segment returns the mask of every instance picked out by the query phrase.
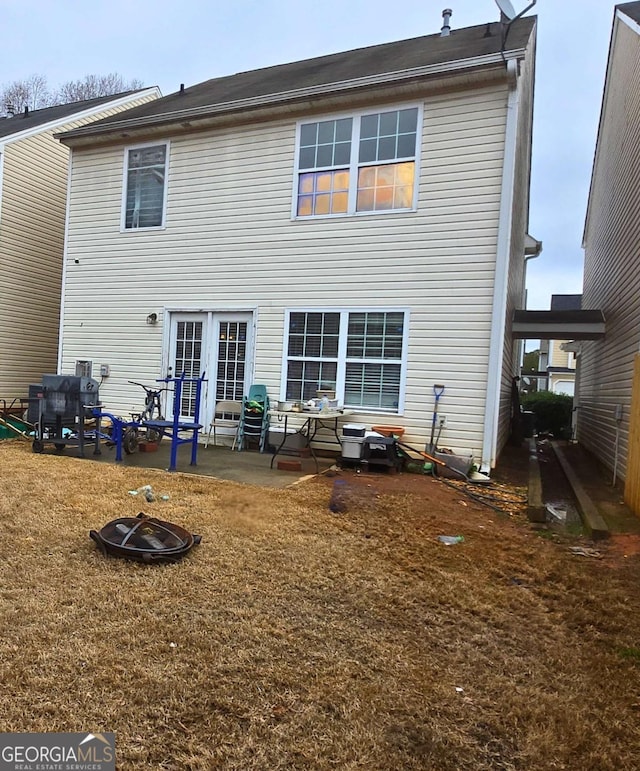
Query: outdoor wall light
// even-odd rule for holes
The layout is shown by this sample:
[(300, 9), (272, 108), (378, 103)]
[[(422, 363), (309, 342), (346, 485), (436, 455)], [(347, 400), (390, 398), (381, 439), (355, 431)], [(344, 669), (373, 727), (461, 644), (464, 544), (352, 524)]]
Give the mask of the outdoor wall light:
[(149, 314), (146, 318), (146, 323), (149, 325), (153, 325), (157, 324), (158, 320), (158, 314), (154, 312)]

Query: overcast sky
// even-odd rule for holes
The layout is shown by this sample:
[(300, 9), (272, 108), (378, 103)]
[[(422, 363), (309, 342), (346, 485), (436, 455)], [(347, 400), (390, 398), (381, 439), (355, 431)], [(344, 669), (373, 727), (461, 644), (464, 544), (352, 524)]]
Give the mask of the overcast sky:
[[(213, 0), (95, 0), (91, 3), (68, 0), (0, 0), (2, 35), (0, 83), (5, 84), (36, 74), (47, 75), (50, 87), (91, 74), (118, 73), (160, 87), (163, 95), (211, 78), (237, 72), (390, 41), (437, 33), (442, 25), (442, 9), (453, 9), (452, 29), (498, 20), (499, 12), (494, 0), (325, 0), (313, 4), (280, 0), (239, 0), (224, 3)], [(540, 0), (527, 15), (538, 14), (538, 40), (530, 233), (544, 244), (543, 255), (529, 263), (528, 308), (548, 310), (551, 293), (581, 293), (582, 284), (582, 234), (614, 6), (609, 0)], [(510, 0), (518, 13), (529, 4), (520, 0)]]

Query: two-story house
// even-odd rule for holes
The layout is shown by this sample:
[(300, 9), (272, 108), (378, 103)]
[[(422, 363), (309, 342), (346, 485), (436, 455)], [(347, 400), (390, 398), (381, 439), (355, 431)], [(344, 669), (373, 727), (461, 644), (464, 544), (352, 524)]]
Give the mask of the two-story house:
[[(139, 404), (138, 389), (127, 380), (150, 381), (167, 373), (208, 374), (202, 410), (206, 423), (217, 400), (239, 398), (252, 383), (265, 384), (272, 399), (303, 401), (328, 388), (363, 423), (404, 425), (406, 442), (425, 447), (434, 408), (434, 384), (446, 385), (439, 409), (447, 416), (440, 445), (472, 455), (487, 470), (508, 438), (512, 379), (518, 372), (520, 342), (513, 342), (510, 325), (514, 309), (522, 305), (528, 215), (536, 19), (520, 18), (359, 49), (210, 80), (109, 119), (64, 133), (60, 141), (72, 149), (59, 370), (72, 373), (78, 360), (93, 362), (95, 374), (103, 364), (102, 402), (125, 413)], [(193, 413), (193, 403), (185, 397), (182, 407), (185, 417)]]
[(98, 98), (32, 111), (26, 109), (10, 117), (0, 119), (0, 314), (0, 397), (6, 399), (26, 395), (29, 383), (38, 383), (44, 372), (55, 372), (57, 366), (62, 270), (70, 151), (53, 137), (55, 133), (80, 127), (93, 120), (108, 117), (159, 97), (159, 90), (155, 87), (127, 93)]

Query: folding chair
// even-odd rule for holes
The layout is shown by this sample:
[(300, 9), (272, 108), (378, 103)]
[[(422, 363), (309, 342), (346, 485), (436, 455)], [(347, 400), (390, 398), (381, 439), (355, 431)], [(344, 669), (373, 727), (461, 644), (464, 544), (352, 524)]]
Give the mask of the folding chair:
[(243, 401), (223, 400), (216, 403), (213, 418), (210, 424), (206, 441), (204, 447), (208, 447), (212, 433), (213, 431), (213, 443), (215, 447), (217, 443), (216, 429), (220, 427), (227, 428), (235, 428), (235, 433), (232, 448), (234, 450), (237, 439), (238, 427), (243, 409)]

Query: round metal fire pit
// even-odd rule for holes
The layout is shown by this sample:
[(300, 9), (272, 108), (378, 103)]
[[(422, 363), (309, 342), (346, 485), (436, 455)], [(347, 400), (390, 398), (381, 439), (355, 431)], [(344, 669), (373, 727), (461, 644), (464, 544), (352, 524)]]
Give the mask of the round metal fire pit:
[(136, 517), (119, 518), (109, 522), (99, 531), (91, 530), (89, 534), (105, 556), (110, 555), (147, 563), (164, 562), (177, 562), (194, 546), (201, 542), (201, 536), (191, 534), (183, 528), (175, 524), (149, 517), (142, 512)]

